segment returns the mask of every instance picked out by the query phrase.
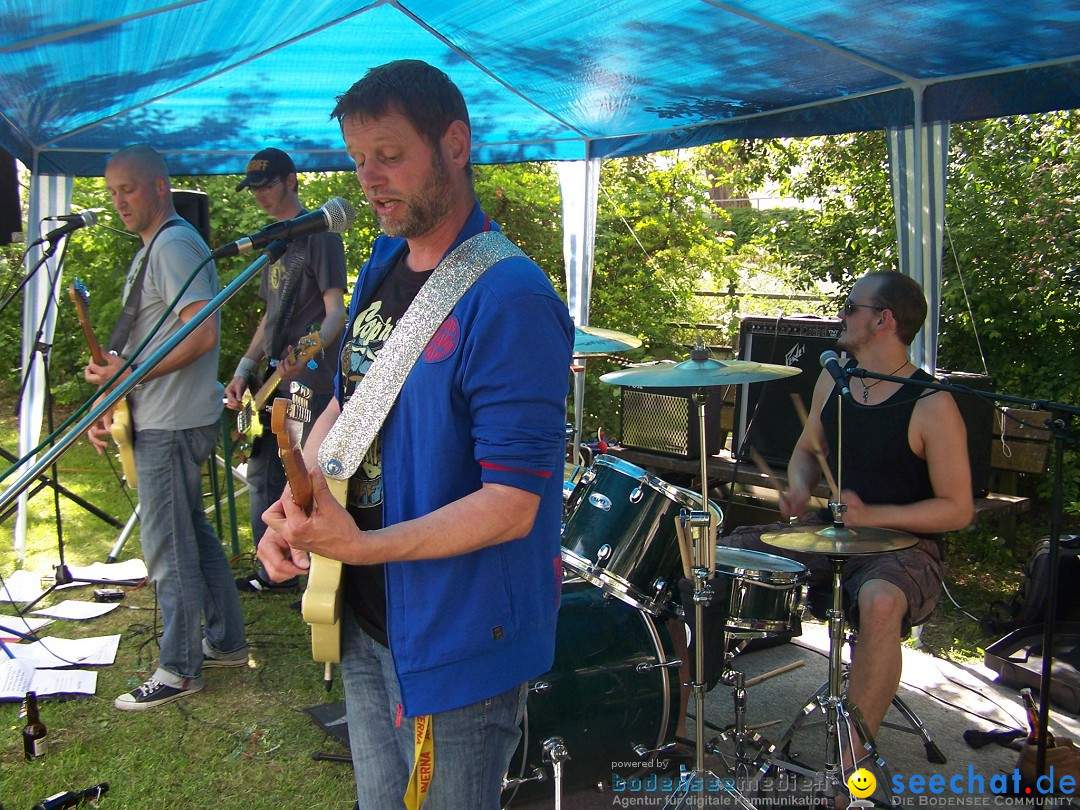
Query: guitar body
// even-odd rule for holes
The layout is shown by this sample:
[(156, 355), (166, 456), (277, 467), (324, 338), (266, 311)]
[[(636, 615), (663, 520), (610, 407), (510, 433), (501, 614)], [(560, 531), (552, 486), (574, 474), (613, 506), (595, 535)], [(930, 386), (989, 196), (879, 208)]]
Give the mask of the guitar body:
[[(114, 404), (112, 414), (113, 421), (110, 433), (117, 447), (123, 475), (126, 482), (131, 488), (137, 488), (137, 477), (135, 467), (133, 448), (133, 426), (128, 405), (126, 399), (121, 399)], [(89, 310), (89, 293), (84, 284), (77, 279), (69, 286), (69, 296), (75, 306), (78, 319), (89, 347), (92, 358), (97, 365), (105, 365), (104, 354), (90, 323)]]
[[(310, 625), (312, 656), (315, 661), (325, 663), (338, 663), (341, 659), (341, 628), (340, 624), (343, 601), (343, 580), (342, 562), (312, 553), (307, 584), (302, 600), (302, 617)], [(346, 496), (347, 482), (328, 478), (328, 484), (337, 501), (344, 505)]]
[(122, 470), (125, 481), (131, 488), (137, 488), (137, 479), (133, 447), (133, 427), (129, 408), (126, 399), (121, 399), (115, 404), (112, 414), (112, 422), (110, 433), (117, 447)]
[[(275, 370), (253, 396), (250, 390), (245, 391), (237, 417), (237, 429), (233, 439), (249, 445), (263, 433), (263, 425), (259, 415), (281, 382), (281, 373)], [(298, 340), (296, 346), (291, 353), (290, 358), (294, 363), (308, 363), (322, 347), (316, 330)]]

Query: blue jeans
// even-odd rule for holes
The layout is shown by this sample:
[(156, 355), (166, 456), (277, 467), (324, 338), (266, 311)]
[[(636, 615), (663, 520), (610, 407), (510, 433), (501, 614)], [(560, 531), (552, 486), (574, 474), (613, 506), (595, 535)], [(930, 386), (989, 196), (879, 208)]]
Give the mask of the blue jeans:
[[(267, 429), (253, 441), (253, 453), (248, 460), (246, 475), (248, 486), (250, 525), (254, 544), (256, 549), (266, 529), (262, 516), (266, 509), (280, 498), (287, 480), (282, 463), (278, 454), (276, 439)], [(306, 440), (314, 422), (326, 407), (333, 394), (312, 394), (311, 401), (312, 420), (304, 425), (302, 436)], [(270, 577), (259, 562), (256, 575), (265, 582), (270, 582)], [(298, 578), (280, 584), (298, 584)]]
[[(390, 651), (367, 636), (359, 627), (350, 608), (344, 608), (342, 620), (342, 669), (350, 744), (360, 810), (384, 810), (401, 807), (414, 760), (414, 722), (409, 718), (398, 719), (400, 693)], [(525, 683), (504, 693), (465, 707), (433, 715), (434, 772), (423, 810), (499, 810), (502, 782), (521, 736), (519, 726), (525, 710), (526, 687)]]
[(227, 557), (204, 512), (202, 497), (202, 468), (213, 451), (220, 432), (219, 422), (203, 427), (176, 431), (148, 430), (135, 432), (134, 453), (139, 489), (142, 551), (150, 579), (154, 582), (161, 611), (163, 631), (160, 641), (158, 667), (153, 677), (164, 684), (177, 687), (202, 683), (203, 639), (205, 633), (206, 649), (216, 657), (238, 658), (247, 648), (242, 610)]

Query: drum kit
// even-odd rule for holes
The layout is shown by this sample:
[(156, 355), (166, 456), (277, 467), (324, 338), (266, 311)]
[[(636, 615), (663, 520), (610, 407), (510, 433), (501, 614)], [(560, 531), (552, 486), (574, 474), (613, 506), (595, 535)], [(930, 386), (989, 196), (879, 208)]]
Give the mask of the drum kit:
[[(641, 774), (675, 752), (674, 730), (679, 720), (679, 657), (665, 624), (671, 618), (691, 618), (696, 638), (705, 639), (706, 605), (710, 617), (721, 616), (723, 671), (719, 681), (732, 687), (735, 722), (721, 737), (735, 746), (732, 757), (705, 740), (705, 643), (695, 643), (689, 687), (694, 703), (694, 767), (669, 780), (675, 785), (664, 808), (702, 807), (710, 803), (756, 809), (732, 779), (787, 772), (811, 778), (830, 797), (847, 790), (842, 777), (861, 758), (851, 747), (853, 727), (879, 765), (883, 765), (858, 714), (842, 695), (843, 624), (841, 566), (847, 556), (905, 548), (917, 542), (911, 535), (887, 530), (845, 528), (842, 504), (831, 503), (835, 523), (824, 528), (793, 525), (761, 538), (779, 550), (822, 552), (833, 564), (828, 685), (814, 695), (777, 746), (746, 725), (746, 678), (732, 666), (732, 659), (753, 639), (798, 634), (807, 569), (800, 563), (775, 554), (716, 546), (724, 515), (707, 493), (705, 402), (709, 387), (766, 381), (800, 373), (798, 368), (738, 360), (716, 361), (699, 343), (685, 362), (635, 366), (601, 376), (600, 381), (621, 386), (690, 389), (699, 422), (701, 493), (677, 487), (620, 458), (603, 453), (577, 469), (565, 485), (562, 536), (563, 586), (553, 670), (530, 684), (522, 740), (505, 781), (504, 801), (509, 805), (517, 794), (536, 799), (535, 785), (554, 779), (555, 809), (561, 808), (563, 787), (608, 789), (619, 767)], [(824, 772), (784, 759), (791, 737), (805, 719), (819, 709), (825, 718), (827, 734)], [(578, 329), (584, 355), (631, 349), (636, 339), (610, 330)], [(722, 778), (705, 767), (705, 751), (719, 756), (729, 774)], [(685, 584), (680, 595), (679, 578), (693, 583), (689, 601)]]

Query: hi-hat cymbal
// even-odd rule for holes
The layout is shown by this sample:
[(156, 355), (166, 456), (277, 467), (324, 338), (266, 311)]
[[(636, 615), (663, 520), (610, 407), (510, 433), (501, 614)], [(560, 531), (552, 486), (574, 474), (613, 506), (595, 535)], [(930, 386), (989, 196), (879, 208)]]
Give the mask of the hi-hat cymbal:
[(829, 525), (816, 530), (811, 526), (794, 525), (761, 535), (761, 540), (766, 544), (790, 551), (808, 552), (842, 556), (877, 553), (905, 549), (918, 543), (918, 538), (902, 531), (869, 527), (852, 527)]
[(798, 367), (760, 363), (746, 360), (728, 360), (720, 361), (708, 358), (703, 360), (691, 359), (675, 364), (657, 364), (636, 366), (602, 375), (599, 379), (603, 382), (623, 386), (650, 387), (693, 388), (757, 382), (793, 376), (802, 372)]
[(642, 346), (642, 340), (632, 335), (613, 330), (585, 326), (575, 328), (573, 355), (577, 357), (600, 355), (636, 348)]

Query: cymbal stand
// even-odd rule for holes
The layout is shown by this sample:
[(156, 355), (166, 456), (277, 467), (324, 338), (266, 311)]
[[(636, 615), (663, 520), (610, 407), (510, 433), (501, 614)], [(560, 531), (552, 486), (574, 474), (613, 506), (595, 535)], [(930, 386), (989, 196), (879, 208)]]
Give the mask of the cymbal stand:
[[(868, 764), (876, 769), (881, 777), (878, 782), (891, 800), (891, 776), (884, 760), (877, 751), (875, 742), (857, 706), (849, 703), (842, 693), (843, 670), (842, 653), (844, 638), (844, 614), (842, 606), (842, 571), (845, 555), (827, 554), (832, 567), (832, 599), (828, 613), (829, 633), (828, 677), (827, 686), (815, 693), (801, 711), (775, 747), (786, 755), (795, 734), (810, 715), (819, 710), (825, 714), (826, 737), (824, 771), (824, 795), (832, 800), (839, 793), (847, 793), (845, 771), (853, 771)], [(806, 774), (806, 768), (794, 767), (785, 760), (766, 757), (762, 769), (763, 774), (770, 764), (784, 770), (792, 770)], [(829, 503), (835, 526), (842, 527), (847, 505), (841, 503)], [(856, 751), (856, 739), (853, 732), (859, 735), (864, 751)], [(844, 765), (844, 752), (849, 754), (848, 766)]]
[[(692, 529), (693, 545), (693, 562), (691, 569), (694, 586), (693, 596), (695, 625), (699, 641), (695, 646), (693, 679), (690, 685), (695, 703), (695, 749), (694, 770), (683, 775), (679, 785), (664, 805), (665, 810), (705, 806), (705, 792), (710, 789), (715, 792), (721, 789), (720, 778), (704, 766), (705, 706), (704, 642), (704, 606), (710, 601), (713, 592), (709, 580), (713, 574), (715, 554), (715, 524), (710, 518), (707, 478), (707, 456), (705, 438), (705, 391), (699, 388), (692, 393), (692, 400), (698, 409), (702, 510), (683, 511), (679, 519)], [(745, 810), (757, 810), (738, 790), (724, 786), (724, 794)]]

